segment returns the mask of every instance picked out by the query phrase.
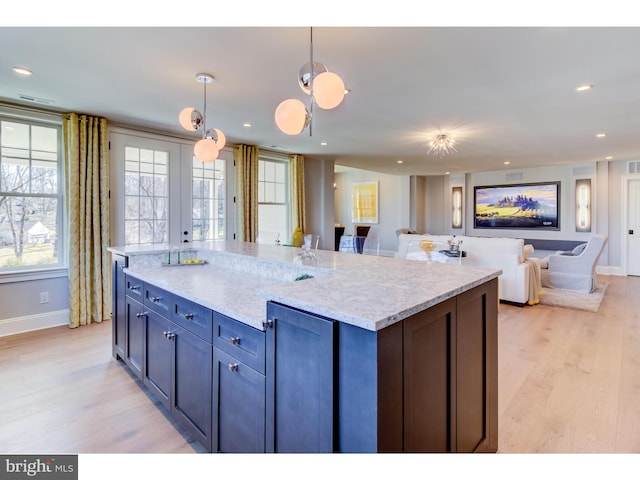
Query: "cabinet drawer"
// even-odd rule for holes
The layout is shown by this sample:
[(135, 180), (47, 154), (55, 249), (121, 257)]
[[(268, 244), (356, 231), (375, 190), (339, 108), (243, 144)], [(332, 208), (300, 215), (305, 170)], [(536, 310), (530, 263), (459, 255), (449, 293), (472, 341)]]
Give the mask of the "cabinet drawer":
[(258, 330), (217, 312), (214, 312), (214, 336), (213, 340), (214, 346), (224, 351), (259, 372), (265, 374), (265, 333)]
[(144, 282), (127, 274), (126, 279), (126, 295), (136, 299), (142, 303), (143, 294), (144, 286)]
[(213, 317), (212, 310), (196, 303), (174, 295), (172, 302), (173, 306), (171, 314), (171, 320), (185, 329), (201, 338), (210, 344), (212, 343), (213, 323)]
[(143, 304), (168, 319), (171, 315), (171, 307), (173, 303), (173, 295), (167, 291), (153, 285), (146, 283), (145, 282), (143, 291), (144, 293)]

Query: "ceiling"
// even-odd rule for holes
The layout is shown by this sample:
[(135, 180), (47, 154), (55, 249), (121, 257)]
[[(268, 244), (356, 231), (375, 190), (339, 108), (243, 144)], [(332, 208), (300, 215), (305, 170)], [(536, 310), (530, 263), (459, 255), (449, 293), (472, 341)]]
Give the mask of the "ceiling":
[[(246, 143), (273, 150), (335, 160), (336, 165), (400, 174), (430, 175), (597, 162), (611, 155), (614, 160), (638, 159), (640, 152), (640, 68), (638, 57), (640, 27), (313, 27), (313, 57), (341, 76), (351, 92), (335, 110), (314, 109), (312, 135), (287, 136), (279, 131), (274, 122), (274, 109), (285, 98), (307, 99), (297, 84), (298, 69), (310, 59), (310, 28), (299, 27), (1, 27), (0, 36), (0, 101), (105, 116), (112, 124), (133, 125), (186, 136), (176, 118), (184, 106), (203, 107), (203, 86), (194, 79), (197, 72), (211, 73), (216, 81), (207, 88), (207, 126), (222, 129), (230, 143)], [(456, 138), (458, 151), (440, 158), (427, 154), (429, 140), (439, 132)], [(31, 77), (18, 76), (10, 69), (18, 65), (34, 71)], [(51, 102), (48, 106), (19, 99), (20, 94)], [(592, 83), (593, 89), (578, 94), (576, 86)], [(608, 136), (595, 138), (600, 131)]]

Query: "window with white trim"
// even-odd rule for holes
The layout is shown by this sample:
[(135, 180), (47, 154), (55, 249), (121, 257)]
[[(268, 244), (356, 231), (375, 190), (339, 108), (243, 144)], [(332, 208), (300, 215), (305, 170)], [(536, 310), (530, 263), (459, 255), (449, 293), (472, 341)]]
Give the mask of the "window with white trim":
[(62, 169), (61, 126), (29, 120), (0, 116), (0, 273), (38, 270), (65, 267), (63, 224), (64, 198)]
[(277, 240), (288, 244), (290, 235), (289, 220), (289, 187), (288, 162), (284, 160), (268, 159), (259, 159), (258, 198), (258, 243), (273, 243)]

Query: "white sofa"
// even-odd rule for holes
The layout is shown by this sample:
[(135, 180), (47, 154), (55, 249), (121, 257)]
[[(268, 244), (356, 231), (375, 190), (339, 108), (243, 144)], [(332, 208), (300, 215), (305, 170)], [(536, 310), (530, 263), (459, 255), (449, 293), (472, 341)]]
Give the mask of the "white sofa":
[[(530, 291), (530, 270), (531, 266), (526, 260), (524, 239), (484, 237), (456, 236), (456, 240), (462, 240), (461, 249), (467, 254), (462, 260), (462, 265), (468, 265), (487, 268), (502, 269), (502, 274), (498, 277), (499, 287), (499, 300), (520, 304), (524, 304), (529, 301)], [(421, 240), (430, 240), (439, 244), (446, 244), (451, 235), (430, 235), (400, 234), (396, 258), (407, 258), (407, 254), (411, 249), (415, 249)], [(413, 257), (410, 253), (409, 258)]]

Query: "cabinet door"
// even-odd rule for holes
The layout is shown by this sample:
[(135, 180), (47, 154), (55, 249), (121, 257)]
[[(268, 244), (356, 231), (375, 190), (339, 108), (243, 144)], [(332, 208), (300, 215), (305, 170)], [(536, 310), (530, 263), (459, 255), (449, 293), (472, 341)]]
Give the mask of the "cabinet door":
[(173, 324), (175, 334), (172, 338), (174, 345), (173, 405), (172, 412), (206, 449), (211, 450), (212, 373), (213, 349), (211, 344), (188, 332), (177, 325)]
[(126, 276), (123, 269), (127, 267), (127, 257), (122, 255), (112, 254), (112, 352), (113, 358), (117, 358), (125, 359), (126, 341), (126, 310), (125, 301), (126, 291), (125, 280)]
[(451, 299), (404, 320), (404, 450), (411, 452), (451, 452), (455, 447), (455, 440), (452, 436), (455, 419), (455, 397), (451, 383), (451, 372), (455, 371), (455, 358), (456, 300)]
[(264, 453), (265, 449), (265, 376), (232, 356), (219, 349), (214, 347), (214, 371), (213, 430), (214, 434), (213, 443), (213, 451), (231, 453)]
[(457, 318), (456, 379), (457, 415), (456, 452), (467, 453), (477, 451), (497, 452), (497, 280), (463, 293), (457, 298)]
[(138, 377), (142, 380), (143, 376), (144, 353), (145, 333), (146, 318), (143, 305), (135, 300), (127, 296), (125, 304), (126, 318), (126, 342), (125, 361)]
[(267, 451), (315, 453), (333, 452), (335, 448), (334, 431), (334, 394), (335, 384), (334, 339), (335, 331), (333, 322), (299, 310), (269, 302), (267, 308), (267, 354), (266, 358), (267, 396)]
[(175, 334), (172, 330), (170, 322), (164, 317), (153, 311), (147, 311), (146, 339), (146, 350), (145, 373), (144, 382), (168, 410), (171, 406), (171, 398), (173, 371), (173, 344), (172, 339)]

